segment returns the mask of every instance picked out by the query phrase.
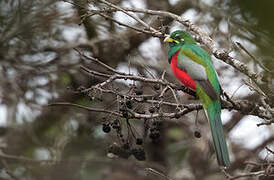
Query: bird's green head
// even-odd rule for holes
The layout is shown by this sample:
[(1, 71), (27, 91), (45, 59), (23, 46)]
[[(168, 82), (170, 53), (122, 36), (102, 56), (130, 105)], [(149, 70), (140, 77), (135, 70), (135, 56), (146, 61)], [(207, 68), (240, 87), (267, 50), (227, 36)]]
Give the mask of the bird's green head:
[(170, 47), (181, 46), (185, 44), (195, 44), (196, 42), (193, 38), (188, 32), (181, 30), (177, 30), (173, 32), (172, 32), (170, 36), (167, 36), (164, 40), (164, 42), (168, 42)]
[(185, 44), (196, 44), (196, 42), (193, 38), (188, 32), (181, 30), (177, 30), (173, 32), (172, 31), (171, 35), (167, 36), (164, 40), (164, 42), (168, 42), (169, 46), (168, 59), (170, 64), (172, 56)]

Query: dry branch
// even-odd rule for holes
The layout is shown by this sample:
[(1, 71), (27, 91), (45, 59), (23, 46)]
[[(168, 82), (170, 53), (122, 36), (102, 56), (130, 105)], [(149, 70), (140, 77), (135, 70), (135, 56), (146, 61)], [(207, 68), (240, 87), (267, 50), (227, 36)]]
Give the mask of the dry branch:
[[(138, 26), (140, 25), (144, 27), (144, 29), (137, 28), (136, 26), (124, 24), (114, 19), (112, 19), (114, 22), (127, 27), (136, 31), (151, 35), (157, 37), (162, 38), (167, 35), (159, 31), (152, 27), (141, 19), (130, 13), (140, 13), (149, 15), (153, 15), (172, 18), (173, 20), (177, 21), (183, 25), (195, 34), (195, 39), (208, 47), (213, 55), (217, 58), (230, 65), (250, 78), (255, 84), (252, 88), (256, 85), (260, 84), (260, 76), (248, 69), (247, 65), (229, 55), (229, 52), (216, 48), (215, 42), (199, 27), (194, 24), (188, 20), (186, 20), (179, 16), (175, 14), (165, 11), (154, 10), (133, 8), (129, 8), (121, 7), (110, 2), (105, 0), (98, 0), (106, 7), (99, 9), (92, 9), (87, 10), (87, 17), (92, 15), (97, 14), (104, 17), (108, 16), (107, 13), (120, 11), (132, 18), (138, 22)], [(263, 104), (257, 104), (249, 102), (243, 102), (245, 101), (235, 103), (231, 102), (234, 109), (239, 111), (245, 114), (249, 114), (256, 115), (260, 117), (269, 120), (258, 125), (268, 125), (273, 123), (272, 119), (274, 118), (274, 111), (263, 99), (262, 102)], [(158, 80), (149, 80), (141, 77), (127, 76), (123, 77), (119, 74), (114, 77), (109, 77), (110, 79), (104, 84), (106, 84), (115, 79), (121, 79), (121, 78), (134, 80), (137, 81), (146, 81), (152, 83), (160, 83), (161, 85), (165, 85), (164, 81)], [(267, 98), (263, 91), (257, 91), (263, 98)], [(94, 75), (99, 74), (97, 73), (86, 69), (82, 67), (87, 72)], [(259, 107), (261, 106), (265, 107), (262, 109)], [(249, 112), (244, 111), (247, 108)], [(109, 19), (110, 17), (106, 17)]]
[[(143, 33), (145, 33), (158, 37), (162, 38), (166, 35), (158, 31), (151, 27), (146, 23), (138, 18), (137, 18), (129, 13), (128, 12), (142, 13), (145, 14), (154, 15), (172, 18), (173, 19), (178, 22), (182, 24), (191, 31), (195, 33), (195, 39), (208, 47), (213, 55), (217, 58), (230, 65), (247, 76), (251, 79), (257, 84), (260, 84), (260, 76), (249, 69), (246, 64), (243, 63), (239, 60), (229, 55), (229, 52), (216, 48), (216, 46), (213, 40), (199, 27), (194, 24), (188, 20), (186, 20), (179, 16), (170, 12), (153, 10), (145, 9), (129, 8), (125, 8), (117, 6), (111, 3), (104, 0), (99, 0), (108, 6), (104, 9), (96, 10), (89, 10), (87, 16), (94, 15), (92, 14), (97, 14), (102, 15), (107, 12), (122, 11), (142, 24), (148, 32), (147, 31), (143, 31)], [(131, 29), (136, 30), (136, 27), (132, 26), (130, 26)]]
[[(127, 73), (120, 72), (109, 66), (104, 63), (96, 58), (85, 55), (78, 50), (80, 56), (85, 59), (89, 60), (101, 66), (111, 73), (109, 74), (93, 70), (84, 66), (79, 66), (83, 71), (89, 75), (103, 78), (107, 79), (102, 82), (94, 86), (82, 89), (81, 88), (81, 93), (89, 94), (93, 94), (92, 91), (97, 91), (104, 94), (111, 94), (117, 97), (123, 97), (134, 101), (140, 104), (145, 103), (154, 103), (171, 106), (177, 109), (179, 107), (180, 111), (175, 113), (173, 112), (166, 113), (144, 114), (140, 114), (131, 110), (128, 112), (131, 114), (131, 118), (142, 119), (151, 119), (159, 117), (168, 118), (174, 118), (177, 114), (181, 116), (193, 111), (202, 109), (202, 104), (183, 104), (178, 101), (175, 91), (182, 90), (188, 94), (193, 95), (192, 91), (186, 88), (182, 88), (164, 79), (163, 77), (159, 79), (154, 79)], [(222, 107), (231, 110), (235, 110), (240, 112), (244, 114), (253, 115), (257, 116), (261, 118), (266, 119), (266, 122), (257, 125), (270, 125), (273, 121), (271, 120), (273, 116), (267, 109), (261, 108), (259, 104), (245, 100), (239, 100), (235, 101), (231, 100), (225, 92), (225, 98), (222, 99)], [(114, 83), (117, 79), (138, 81), (144, 83), (157, 84), (163, 87), (160, 93), (152, 95), (145, 95), (127, 94), (119, 92), (112, 88), (113, 86), (108, 87), (108, 85)], [(53, 105), (65, 105), (76, 106), (90, 111), (101, 112), (107, 113), (122, 117), (123, 115), (120, 113), (112, 111), (105, 111), (102, 109), (96, 109), (73, 104), (69, 103), (54, 103)], [(148, 98), (157, 97), (162, 98), (165, 94), (168, 89), (172, 92), (175, 102), (168, 102), (160, 100), (148, 99)], [(147, 98), (146, 102), (142, 99), (146, 97)]]

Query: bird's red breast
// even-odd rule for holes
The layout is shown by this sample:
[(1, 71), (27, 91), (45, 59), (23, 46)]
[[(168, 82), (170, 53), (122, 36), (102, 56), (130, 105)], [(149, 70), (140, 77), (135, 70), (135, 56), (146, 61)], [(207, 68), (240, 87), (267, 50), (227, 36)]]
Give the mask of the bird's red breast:
[(177, 63), (177, 59), (179, 51), (177, 51), (172, 57), (171, 61), (170, 66), (174, 74), (177, 78), (180, 81), (187, 87), (195, 91), (196, 90), (195, 81), (184, 71), (178, 68)]

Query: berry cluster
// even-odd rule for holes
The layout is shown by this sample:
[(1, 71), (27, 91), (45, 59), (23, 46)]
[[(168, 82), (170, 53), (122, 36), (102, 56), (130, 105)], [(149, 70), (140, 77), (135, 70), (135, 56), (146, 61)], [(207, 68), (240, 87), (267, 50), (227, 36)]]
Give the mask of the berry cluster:
[[(111, 153), (112, 153), (119, 157), (128, 159), (132, 154), (137, 160), (141, 161), (143, 161), (146, 159), (146, 155), (144, 150), (142, 146), (141, 148), (140, 146), (143, 145), (143, 139), (141, 138), (134, 138), (135, 140), (135, 146), (134, 144), (129, 142), (129, 138), (125, 139), (123, 134), (122, 133), (122, 129), (120, 121), (117, 119), (116, 118), (113, 122), (109, 123), (104, 123), (102, 124), (102, 128), (103, 132), (108, 133), (112, 130), (111, 129), (115, 130), (118, 137), (121, 143), (121, 145), (119, 145), (115, 143), (108, 148), (108, 152)], [(138, 146), (139, 146), (139, 147), (135, 147)]]
[[(131, 125), (129, 119), (130, 121), (130, 111), (135, 108), (134, 105), (134, 98), (130, 98), (124, 95), (120, 95), (120, 100), (118, 110), (122, 115), (125, 119), (125, 123), (122, 124), (124, 129), (125, 124), (127, 125), (127, 135), (125, 138), (122, 132), (126, 131), (126, 130), (122, 129), (122, 125), (119, 119), (114, 120), (114, 121), (102, 124), (102, 128), (103, 132), (108, 133), (112, 130), (116, 133), (120, 143), (114, 143), (108, 148), (108, 152), (122, 158), (128, 158), (132, 155), (138, 160), (142, 161), (146, 159), (146, 154), (143, 147), (143, 138), (139, 138), (138, 133)], [(162, 125), (161, 121), (154, 120), (152, 123), (148, 125), (149, 133), (149, 137), (153, 142), (157, 142), (160, 137), (160, 129)], [(132, 89), (128, 92), (137, 95), (139, 99), (142, 98), (144, 102), (148, 100), (149, 97), (143, 95), (142, 87), (137, 87), (133, 85)], [(152, 114), (158, 112), (160, 108), (159, 105), (153, 105), (147, 110)], [(153, 87), (156, 91), (161, 89), (161, 85), (156, 84)], [(145, 114), (143, 108), (138, 109), (136, 111), (141, 114)]]
[(134, 87), (134, 93), (139, 96), (139, 95), (143, 95), (143, 91), (142, 88)]
[(105, 124), (105, 122), (102, 126), (102, 128), (103, 132), (108, 133), (111, 131), (111, 128), (109, 124)]
[(160, 121), (154, 121), (151, 126), (150, 128), (150, 132), (149, 137), (153, 142), (157, 142), (155, 141), (159, 140), (160, 136), (160, 129), (162, 125), (162, 122)]
[(111, 132), (111, 129), (115, 130), (117, 134), (118, 134), (120, 138), (123, 138), (123, 136), (121, 132), (121, 125), (119, 120), (117, 119), (116, 118), (113, 122), (109, 123), (110, 122), (104, 123), (102, 125), (102, 130), (104, 133), (108, 133)]
[(128, 109), (132, 109), (133, 107), (133, 102), (131, 100), (127, 99), (124, 103), (124, 101), (120, 102), (119, 109), (119, 110), (122, 114), (123, 117), (127, 119), (129, 118)]

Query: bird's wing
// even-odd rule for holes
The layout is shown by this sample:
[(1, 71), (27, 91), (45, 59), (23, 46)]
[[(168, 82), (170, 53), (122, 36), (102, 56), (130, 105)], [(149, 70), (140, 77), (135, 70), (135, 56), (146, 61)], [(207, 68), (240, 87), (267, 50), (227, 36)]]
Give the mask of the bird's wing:
[(199, 84), (209, 97), (213, 100), (217, 100), (219, 99), (219, 95), (220, 89), (218, 80), (209, 55), (203, 49), (198, 46), (184, 46), (180, 51), (178, 55), (178, 60), (177, 67), (185, 71), (195, 82)]

